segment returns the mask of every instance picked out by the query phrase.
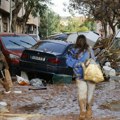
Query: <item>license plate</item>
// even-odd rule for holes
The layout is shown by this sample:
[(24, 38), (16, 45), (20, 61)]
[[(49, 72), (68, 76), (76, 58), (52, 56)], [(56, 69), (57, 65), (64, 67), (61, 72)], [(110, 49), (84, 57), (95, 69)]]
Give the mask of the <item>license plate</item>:
[(32, 56), (31, 55), (31, 59), (42, 61), (45, 61), (45, 58), (44, 57)]

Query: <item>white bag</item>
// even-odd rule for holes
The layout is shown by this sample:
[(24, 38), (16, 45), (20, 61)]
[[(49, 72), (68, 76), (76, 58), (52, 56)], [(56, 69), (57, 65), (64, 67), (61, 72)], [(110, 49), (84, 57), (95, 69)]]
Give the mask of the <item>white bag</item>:
[(16, 75), (18, 84), (21, 85), (29, 85), (29, 83), (30, 85), (29, 80), (23, 78), (23, 77)]

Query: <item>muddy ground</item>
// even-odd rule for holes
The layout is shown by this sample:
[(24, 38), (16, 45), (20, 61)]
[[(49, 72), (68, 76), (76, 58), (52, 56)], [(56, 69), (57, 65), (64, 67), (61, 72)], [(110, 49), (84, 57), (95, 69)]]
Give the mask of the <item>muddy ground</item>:
[[(3, 90), (2, 86), (0, 86), (1, 96), (0, 101), (2, 101), (7, 102), (8, 106), (4, 109), (0, 107), (0, 120), (78, 120), (79, 114), (79, 109), (77, 97), (77, 89), (74, 81), (72, 84), (65, 84), (55, 85), (48, 84), (46, 90), (28, 90), (33, 86), (21, 86), (16, 83), (18, 82), (14, 82), (14, 86), (13, 91), (9, 94), (3, 94), (2, 91)], [(117, 81), (113, 82), (106, 81), (97, 85), (96, 88), (94, 95), (94, 103), (92, 109), (93, 109), (93, 113), (94, 115), (93, 120), (120, 120), (120, 82)], [(22, 91), (22, 93), (14, 93), (14, 91)]]

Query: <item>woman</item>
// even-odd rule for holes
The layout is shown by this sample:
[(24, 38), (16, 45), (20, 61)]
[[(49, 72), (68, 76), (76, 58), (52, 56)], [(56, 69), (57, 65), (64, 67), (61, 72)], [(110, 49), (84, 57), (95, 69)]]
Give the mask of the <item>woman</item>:
[(84, 80), (83, 77), (83, 69), (81, 63), (87, 62), (85, 61), (91, 57), (94, 59), (95, 59), (93, 51), (89, 46), (87, 43), (86, 37), (83, 35), (79, 35), (77, 38), (75, 46), (71, 51), (71, 54), (77, 58), (77, 62), (74, 64), (73, 69), (76, 80), (76, 82), (78, 89), (78, 97), (80, 109), (80, 120), (85, 120), (83, 119), (88, 118), (88, 120), (92, 117), (92, 110), (91, 106), (92, 102), (93, 94), (95, 87), (95, 83), (89, 82)]

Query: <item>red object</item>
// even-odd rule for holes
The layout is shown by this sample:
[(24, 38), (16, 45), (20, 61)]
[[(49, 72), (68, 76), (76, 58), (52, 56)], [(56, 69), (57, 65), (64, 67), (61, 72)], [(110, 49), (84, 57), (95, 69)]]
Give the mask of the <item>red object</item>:
[[(13, 73), (18, 71), (15, 70), (18, 70), (19, 62), (20, 56), (21, 58), (22, 53), (25, 48), (28, 48), (37, 43), (37, 41), (35, 40), (30, 36), (26, 34), (22, 34), (8, 33), (1, 33), (0, 36), (0, 48), (2, 52), (5, 57), (10, 69), (10, 73), (12, 70), (12, 74)], [(14, 73), (16, 74), (18, 73)]]
[(50, 58), (49, 57), (48, 62), (55, 64), (59, 64), (60, 62), (61, 61), (57, 58)]

